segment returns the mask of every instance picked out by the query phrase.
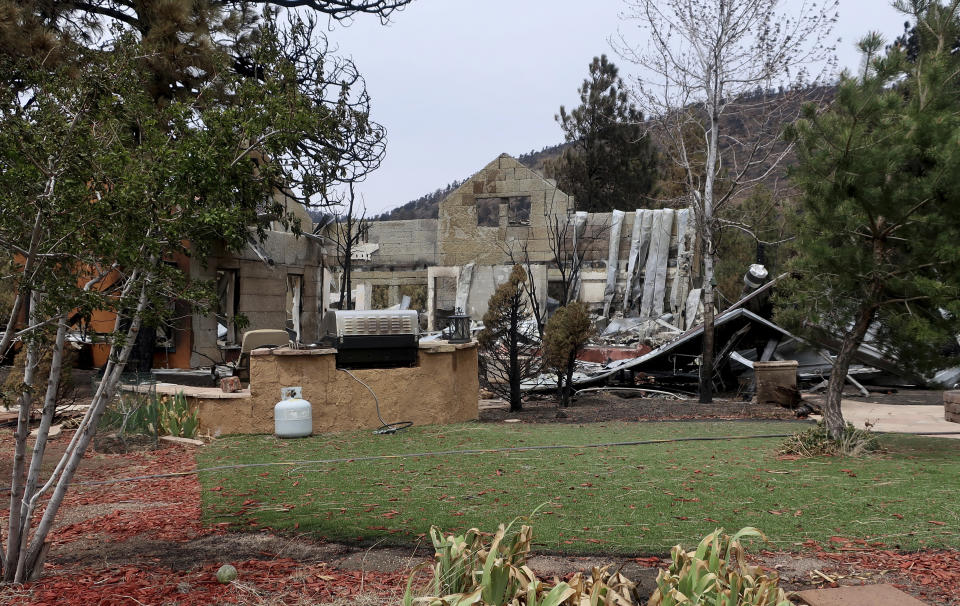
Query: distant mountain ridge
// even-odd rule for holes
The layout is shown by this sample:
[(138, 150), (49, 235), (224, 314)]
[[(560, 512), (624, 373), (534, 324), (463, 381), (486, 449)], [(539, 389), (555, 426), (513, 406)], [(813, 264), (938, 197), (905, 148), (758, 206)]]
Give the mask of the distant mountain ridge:
[[(399, 206), (374, 217), (373, 220), (392, 220), (437, 218), (439, 205), (442, 200), (470, 177), (468, 176)], [(836, 85), (826, 85), (805, 89), (802, 94), (790, 100), (780, 108), (780, 116), (771, 115), (766, 128), (783, 128), (791, 119), (799, 114), (802, 104), (811, 101), (826, 105), (831, 102), (836, 92)], [(722, 116), (722, 129), (725, 135), (721, 145), (721, 150), (726, 147), (729, 140), (750, 141), (755, 139), (744, 119), (756, 118), (748, 107), (740, 114), (733, 112)], [(561, 143), (538, 150), (532, 150), (516, 157), (522, 164), (548, 177), (544, 170), (546, 163), (559, 157), (571, 143)], [(781, 164), (767, 174), (763, 181), (773, 186), (787, 178), (787, 168), (793, 161), (792, 156), (788, 156)], [(756, 96), (746, 94), (744, 98), (745, 106), (749, 107)], [(773, 148), (783, 150), (787, 144), (781, 140), (774, 143)], [(758, 166), (752, 173), (763, 172), (763, 166)], [(781, 95), (783, 91), (773, 93), (774, 98)], [(763, 95), (763, 91), (758, 91), (755, 95)]]

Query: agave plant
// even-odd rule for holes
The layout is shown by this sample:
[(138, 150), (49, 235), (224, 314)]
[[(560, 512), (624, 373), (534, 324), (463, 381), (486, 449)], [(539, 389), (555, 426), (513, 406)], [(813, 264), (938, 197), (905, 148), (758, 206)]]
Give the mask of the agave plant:
[(779, 588), (779, 577), (774, 573), (766, 574), (759, 568), (747, 564), (741, 539), (748, 537), (766, 538), (759, 530), (747, 526), (731, 536), (723, 533), (723, 529), (718, 529), (703, 538), (695, 551), (687, 552), (678, 544), (671, 551), (672, 562), (668, 569), (660, 572), (656, 581), (658, 587), (648, 602), (648, 606), (674, 606), (678, 604), (698, 604), (708, 606), (792, 606), (783, 590)]

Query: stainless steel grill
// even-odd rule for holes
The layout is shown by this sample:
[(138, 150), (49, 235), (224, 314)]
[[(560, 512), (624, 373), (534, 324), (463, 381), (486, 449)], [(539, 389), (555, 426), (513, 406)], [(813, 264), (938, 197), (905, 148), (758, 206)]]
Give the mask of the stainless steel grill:
[(343, 368), (365, 368), (411, 366), (417, 363), (419, 328), (418, 312), (414, 310), (372, 310), (362, 311), (330, 310), (325, 316), (322, 324), (323, 342), (337, 349), (337, 366)]
[(338, 323), (337, 332), (341, 335), (382, 335), (417, 334), (417, 315), (415, 311), (402, 314), (395, 312), (373, 315), (373, 312), (335, 312), (338, 318), (342, 318), (342, 324)]

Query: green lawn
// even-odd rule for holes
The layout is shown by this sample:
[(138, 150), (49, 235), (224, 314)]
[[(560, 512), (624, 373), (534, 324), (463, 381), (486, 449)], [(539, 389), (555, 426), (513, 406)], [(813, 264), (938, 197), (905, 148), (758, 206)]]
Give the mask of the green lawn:
[[(632, 446), (452, 455), (233, 469), (200, 473), (206, 522), (228, 522), (239, 528), (266, 528), (312, 534), (332, 540), (413, 544), (433, 523), (448, 531), (476, 527), (490, 531), (502, 522), (541, 509), (532, 522), (539, 549), (578, 553), (601, 552), (631, 554), (662, 553), (678, 542), (689, 545), (716, 527), (757, 526), (785, 549), (810, 538), (825, 543), (833, 536), (865, 539), (901, 549), (948, 546), (960, 549), (960, 441), (906, 436), (883, 436), (881, 441), (886, 453), (863, 459), (825, 458), (791, 461), (775, 457), (780, 439), (705, 441)], [(414, 427), (391, 437), (355, 432), (284, 441), (266, 435), (221, 438), (200, 452), (199, 467), (252, 463), (320, 460), (434, 451), (562, 444), (580, 445), (689, 436), (729, 436), (795, 432), (806, 426), (795, 423), (686, 422), (590, 425), (516, 425), (468, 424)]]

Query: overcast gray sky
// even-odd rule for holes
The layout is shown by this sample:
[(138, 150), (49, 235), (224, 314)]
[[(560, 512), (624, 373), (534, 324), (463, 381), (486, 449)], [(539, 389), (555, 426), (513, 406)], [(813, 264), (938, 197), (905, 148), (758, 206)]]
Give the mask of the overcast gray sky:
[[(373, 101), (373, 118), (388, 130), (387, 152), (381, 168), (358, 187), (370, 215), (390, 209), (461, 178), (470, 176), (503, 151), (514, 155), (562, 142), (562, 132), (553, 118), (561, 104), (571, 107), (579, 104), (577, 89), (587, 74), (587, 67), (593, 57), (606, 52), (621, 69), (622, 76), (630, 76), (633, 66), (615, 56), (607, 40), (621, 25), (618, 15), (623, 6), (620, 0), (415, 0), (404, 12), (396, 13), (390, 24), (382, 27), (375, 18), (357, 20), (348, 27), (336, 26), (327, 36), (340, 55), (352, 57), (365, 78)], [(903, 16), (891, 8), (889, 0), (840, 0), (840, 20), (834, 32), (841, 40), (838, 51), (841, 67), (856, 68), (859, 60), (853, 43), (869, 30), (881, 31), (889, 41), (902, 30)]]

